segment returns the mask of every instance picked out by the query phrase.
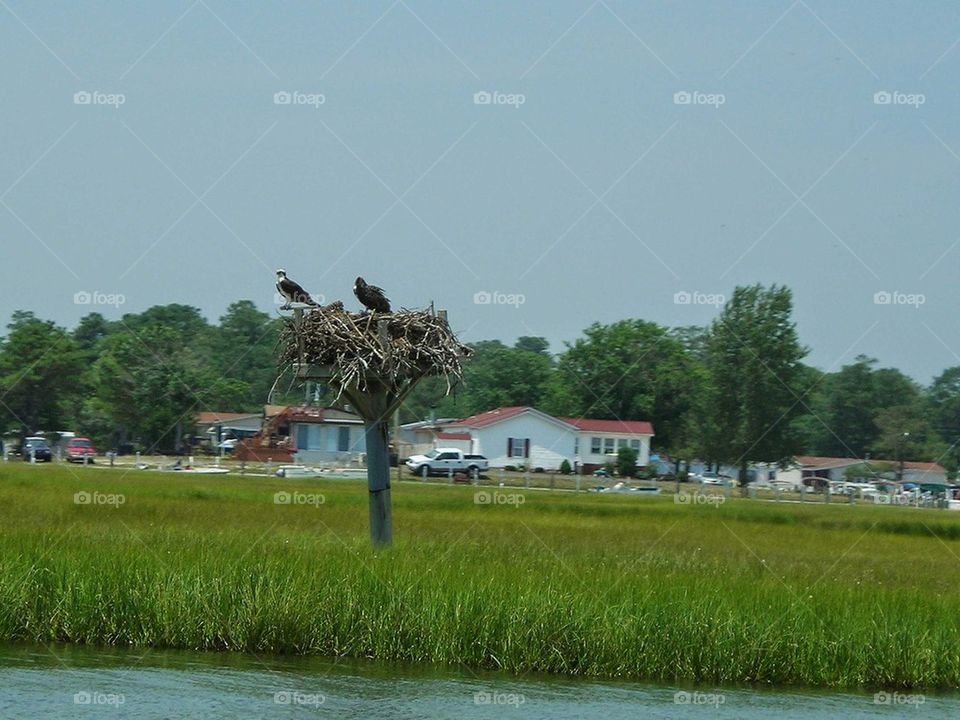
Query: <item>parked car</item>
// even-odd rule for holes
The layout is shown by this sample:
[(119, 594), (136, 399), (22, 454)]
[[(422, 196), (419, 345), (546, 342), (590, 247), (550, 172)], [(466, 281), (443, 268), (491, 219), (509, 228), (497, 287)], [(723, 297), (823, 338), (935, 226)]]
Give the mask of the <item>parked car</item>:
[(37, 462), (52, 462), (52, 451), (45, 438), (33, 436), (26, 438), (21, 448), (21, 455), (24, 461), (31, 461), (34, 457)]
[(610, 474), (606, 468), (599, 468), (593, 472), (593, 476), (596, 477), (609, 478)]
[(89, 438), (81, 437), (74, 437), (67, 441), (65, 448), (65, 459), (69, 462), (78, 462), (83, 463), (88, 462), (93, 463), (96, 454), (96, 450), (93, 443)]
[(489, 469), (489, 462), (483, 455), (467, 454), (457, 448), (437, 448), (424, 455), (415, 455), (408, 458), (405, 464), (412, 473), (427, 477), (434, 474), (445, 475), (452, 471), (453, 473), (464, 472), (471, 476), (476, 475)]

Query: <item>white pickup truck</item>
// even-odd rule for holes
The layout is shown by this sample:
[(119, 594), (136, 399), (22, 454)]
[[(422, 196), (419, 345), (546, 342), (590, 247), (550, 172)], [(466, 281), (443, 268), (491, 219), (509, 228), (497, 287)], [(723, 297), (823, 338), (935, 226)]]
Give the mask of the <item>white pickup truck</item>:
[(424, 455), (414, 455), (407, 459), (405, 464), (412, 473), (427, 477), (431, 475), (446, 475), (451, 472), (456, 473), (464, 472), (471, 476), (475, 476), (482, 472), (486, 472), (489, 468), (488, 460), (481, 455), (466, 454), (457, 448), (437, 448)]

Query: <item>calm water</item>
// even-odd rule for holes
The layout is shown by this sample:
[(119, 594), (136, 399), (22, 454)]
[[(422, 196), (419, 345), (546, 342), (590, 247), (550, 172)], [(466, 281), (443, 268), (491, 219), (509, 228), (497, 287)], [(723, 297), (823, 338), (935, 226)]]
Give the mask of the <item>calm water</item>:
[(874, 702), (874, 694), (673, 687), (537, 677), (518, 677), (466, 671), (427, 671), (422, 668), (324, 659), (160, 651), (137, 652), (58, 646), (0, 646), (0, 718), (141, 718), (148, 720), (180, 718), (268, 718), (272, 717), (403, 718), (601, 718), (605, 720), (648, 718), (827, 719), (831, 720), (882, 717), (960, 718), (960, 697), (937, 695), (887, 696), (888, 704)]

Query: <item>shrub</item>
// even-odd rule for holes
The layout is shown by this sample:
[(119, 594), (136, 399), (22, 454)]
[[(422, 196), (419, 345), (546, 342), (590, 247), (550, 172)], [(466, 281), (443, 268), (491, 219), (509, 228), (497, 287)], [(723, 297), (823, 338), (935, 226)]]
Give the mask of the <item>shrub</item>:
[(638, 454), (637, 450), (629, 447), (621, 447), (618, 451), (616, 465), (620, 475), (623, 477), (634, 477), (636, 473), (636, 465)]
[(572, 468), (570, 462), (566, 459), (564, 459), (561, 464), (559, 468), (559, 472), (563, 475), (570, 475), (572, 472)]

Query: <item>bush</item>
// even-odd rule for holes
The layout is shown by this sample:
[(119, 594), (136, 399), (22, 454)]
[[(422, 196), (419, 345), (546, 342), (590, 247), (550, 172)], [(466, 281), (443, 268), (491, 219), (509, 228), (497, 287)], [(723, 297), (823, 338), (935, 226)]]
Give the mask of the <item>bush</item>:
[(621, 477), (634, 477), (636, 473), (636, 464), (638, 456), (637, 450), (629, 447), (621, 447), (618, 451), (616, 465)]
[(559, 472), (563, 475), (570, 475), (572, 472), (572, 468), (570, 462), (565, 458), (560, 465)]

